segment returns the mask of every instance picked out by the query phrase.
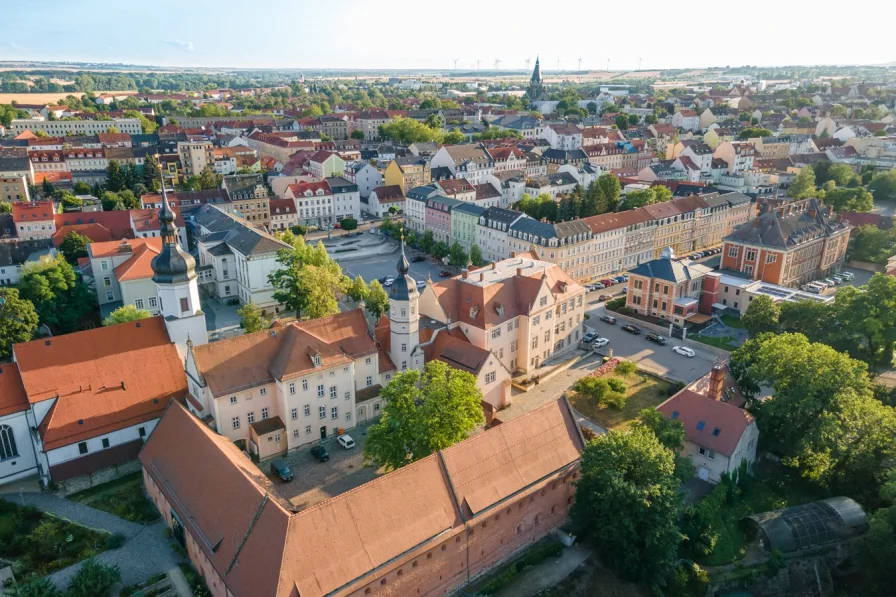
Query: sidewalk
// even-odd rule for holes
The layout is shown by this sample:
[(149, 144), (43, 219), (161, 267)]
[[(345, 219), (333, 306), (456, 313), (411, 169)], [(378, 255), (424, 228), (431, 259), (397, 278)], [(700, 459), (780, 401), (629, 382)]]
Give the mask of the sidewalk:
[(496, 594), (496, 597), (531, 597), (537, 595), (540, 591), (557, 585), (591, 556), (591, 551), (581, 546), (574, 546), (564, 550), (559, 557), (549, 559), (526, 570)]

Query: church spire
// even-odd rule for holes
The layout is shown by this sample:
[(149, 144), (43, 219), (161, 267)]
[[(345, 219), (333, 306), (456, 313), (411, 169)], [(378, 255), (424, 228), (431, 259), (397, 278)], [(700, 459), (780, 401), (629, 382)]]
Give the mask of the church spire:
[(160, 253), (151, 260), (151, 267), (153, 271), (153, 281), (159, 284), (174, 284), (192, 280), (197, 277), (195, 270), (195, 259), (178, 244), (178, 231), (175, 220), (176, 216), (169, 204), (160, 165), (159, 172), (162, 184), (161, 195), (161, 206), (158, 216), (162, 241), (162, 247)]
[(402, 228), (401, 237), (401, 254), (397, 264), (397, 270), (400, 276), (406, 276), (409, 271), (409, 263), (406, 257), (405, 252), (404, 230)]

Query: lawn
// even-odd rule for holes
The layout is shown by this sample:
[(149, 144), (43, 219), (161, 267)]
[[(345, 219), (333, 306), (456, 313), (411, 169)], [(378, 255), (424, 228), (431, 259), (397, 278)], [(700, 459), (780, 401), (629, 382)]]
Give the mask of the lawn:
[(740, 317), (734, 316), (730, 314), (725, 314), (721, 316), (722, 321), (729, 327), (739, 329), (743, 329), (744, 326), (741, 322)]
[(0, 557), (17, 562), (16, 577), (21, 579), (32, 573), (42, 576), (67, 567), (97, 554), (107, 549), (107, 540), (111, 537), (107, 533), (95, 531), (51, 516), (33, 507), (23, 507), (4, 500), (0, 500)]
[(728, 351), (732, 351), (736, 349), (731, 343), (736, 341), (734, 338), (729, 336), (719, 337), (711, 337), (696, 335), (689, 335), (688, 339)]
[(153, 503), (147, 499), (144, 493), (142, 473), (137, 472), (121, 477), (110, 482), (95, 486), (69, 496), (68, 498), (93, 508), (107, 512), (127, 520), (139, 523), (150, 523), (158, 519), (159, 515)]
[(719, 536), (713, 552), (708, 556), (694, 558), (702, 565), (713, 566), (725, 564), (738, 560), (745, 555), (748, 546), (753, 538), (741, 525), (740, 520), (746, 515), (798, 505), (828, 497), (822, 491), (780, 467), (776, 467), (773, 471), (753, 480), (732, 503), (727, 503), (717, 510), (711, 520), (711, 526)]
[[(628, 387), (625, 393), (627, 397), (625, 405), (621, 410), (605, 406), (595, 406), (588, 400), (573, 391), (569, 394), (571, 402), (575, 409), (587, 418), (608, 429), (626, 429), (632, 421), (638, 418), (640, 411), (646, 408), (654, 408), (671, 396), (672, 384), (654, 376), (638, 371), (631, 375), (614, 377), (620, 377), (626, 381)], [(609, 378), (615, 376), (611, 374), (604, 377)]]

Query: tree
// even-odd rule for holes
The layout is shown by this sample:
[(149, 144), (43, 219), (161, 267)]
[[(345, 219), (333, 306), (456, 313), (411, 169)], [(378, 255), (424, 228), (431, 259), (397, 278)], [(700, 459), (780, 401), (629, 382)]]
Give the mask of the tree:
[(884, 173), (874, 174), (867, 188), (872, 192), (876, 200), (887, 200), (896, 199), (896, 169), (892, 169)]
[(626, 210), (636, 209), (637, 208), (652, 204), (655, 202), (656, 196), (653, 188), (630, 191), (626, 194), (623, 203)]
[(87, 257), (87, 247), (91, 240), (87, 237), (75, 231), (71, 231), (62, 241), (59, 246), (60, 251), (68, 262), (73, 265), (77, 264), (79, 258)]
[(851, 259), (873, 263), (884, 264), (895, 251), (893, 246), (896, 241), (896, 234), (892, 231), (885, 231), (873, 225), (863, 225), (855, 229), (852, 234), (850, 254)]
[(236, 313), (240, 318), (240, 325), (247, 334), (267, 329), (271, 323), (267, 317), (262, 314), (261, 310), (255, 303), (250, 301), (239, 308)]
[(654, 203), (663, 203), (672, 200), (672, 191), (667, 187), (660, 185), (651, 187), (654, 192)]
[(378, 280), (374, 280), (370, 282), (365, 300), (367, 310), (376, 322), (389, 311), (389, 300), (388, 295)]
[(378, 128), (381, 137), (406, 145), (417, 142), (432, 142), (441, 143), (443, 138), (443, 134), (441, 130), (437, 128), (433, 128), (425, 124), (409, 118), (396, 118)]
[(352, 139), (363, 140), (364, 138), (364, 134), (362, 130), (360, 129), (355, 129), (351, 132), (350, 136)]
[(751, 139), (752, 138), (769, 137), (773, 136), (773, 132), (767, 128), (755, 127), (748, 127), (742, 130), (738, 135), (738, 139), (743, 140)]
[(629, 125), (629, 121), (627, 117), (623, 114), (618, 114), (615, 118), (615, 122), (616, 126), (619, 130), (627, 130)]
[(368, 293), (368, 288), (362, 276), (358, 275), (351, 281), (346, 290), (346, 296), (356, 303), (360, 303), (361, 301), (365, 301)]
[(84, 562), (81, 567), (70, 580), (66, 597), (110, 597), (112, 588), (121, 580), (121, 574), (118, 566), (106, 566), (98, 563), (92, 558)]
[(316, 247), (307, 246), (301, 237), (297, 237), (294, 247), (278, 251), (277, 262), (280, 266), (277, 270), (269, 275), (269, 280), (275, 289), (274, 298), (291, 310), (296, 311), (298, 317), (317, 318), (339, 313), (338, 300), (347, 284), (340, 267), (326, 252), (325, 248), (320, 241)]
[(31, 340), (37, 328), (39, 319), (33, 304), (29, 301), (20, 297), (19, 289), (9, 288), (0, 288), (0, 362), (9, 360), (12, 355), (12, 346), (17, 343), (27, 342)]
[(478, 245), (474, 243), (471, 247), (470, 254), (470, 261), (473, 265), (477, 267), (481, 267), (485, 263), (482, 256), (481, 250)]
[(145, 319), (151, 317), (151, 313), (144, 309), (139, 309), (132, 305), (125, 305), (116, 309), (107, 317), (103, 321), (104, 326), (116, 325), (117, 324)]
[(106, 170), (106, 177), (105, 188), (110, 191), (117, 193), (127, 188), (125, 173), (117, 160), (110, 160)]
[(141, 179), (144, 186), (151, 192), (153, 192), (159, 189), (160, 182), (159, 178), (160, 166), (155, 154), (150, 153), (145, 156), (142, 172)]
[(12, 207), (11, 203), (7, 202), (0, 202), (0, 213), (11, 213), (11, 207)]
[(27, 577), (18, 585), (13, 593), (14, 597), (64, 597), (61, 592), (48, 577), (41, 577), (32, 573)]
[(685, 435), (683, 423), (675, 419), (668, 418), (656, 409), (648, 408), (642, 410), (639, 414), (639, 419), (633, 423), (633, 427), (642, 427), (650, 430), (662, 445), (674, 454), (676, 475), (681, 482), (685, 482), (694, 475), (694, 466), (690, 457), (681, 456)]
[(344, 218), (339, 222), (341, 228), (346, 231), (351, 231), (357, 229), (359, 223), (353, 218)]
[(624, 402), (624, 396), (620, 401), (620, 395), (624, 390), (620, 391), (611, 387), (609, 380), (603, 378), (588, 376), (577, 381), (573, 388), (578, 393), (584, 397), (596, 407), (606, 405), (617, 404), (621, 401)]
[(871, 515), (868, 522), (868, 532), (859, 542), (857, 547), (864, 571), (865, 589), (869, 595), (889, 596), (892, 592), (892, 566), (896, 558), (896, 498), (896, 471), (891, 469), (887, 473), (885, 482), (881, 486), (878, 499), (888, 506), (881, 508)]
[(640, 122), (640, 118), (635, 114), (630, 114), (628, 117), (628, 125), (633, 126), (637, 126)]
[(644, 118), (644, 122), (649, 125), (658, 123), (658, 119), (656, 115), (654, 114), (649, 114)]
[(741, 323), (747, 331), (751, 337), (755, 337), (762, 333), (777, 331), (779, 327), (780, 309), (773, 299), (766, 295), (759, 295), (754, 298), (741, 318)]
[(21, 296), (33, 304), (41, 323), (47, 324), (58, 333), (68, 333), (76, 330), (84, 317), (96, 308), (96, 300), (94, 295), (76, 275), (71, 265), (60, 256), (54, 260), (48, 260), (25, 265), (18, 286)]
[(574, 523), (591, 539), (603, 562), (625, 579), (656, 585), (672, 571), (681, 540), (677, 524), (681, 509), (680, 483), (675, 474), (675, 460), (672, 452), (661, 444), (651, 429), (636, 426), (627, 432), (613, 432), (599, 436), (587, 445), (582, 455), (581, 476), (576, 488), (576, 499), (571, 512)]
[(870, 212), (873, 208), (873, 198), (872, 194), (863, 188), (834, 188), (825, 192), (823, 202), (837, 212), (847, 211), (860, 212)]
[(790, 186), (787, 194), (796, 199), (801, 199), (816, 196), (816, 188), (814, 170), (810, 167), (802, 167)]
[(618, 178), (608, 173), (600, 175), (595, 182), (598, 188), (598, 213), (606, 213), (616, 211), (619, 201), (621, 193), (621, 186)]
[(432, 257), (440, 260), (448, 256), (450, 251), (449, 247), (446, 243), (442, 241), (438, 241), (433, 245), (431, 253)]
[(206, 165), (199, 175), (198, 180), (199, 190), (209, 190), (217, 188), (220, 184), (219, 175), (215, 174), (210, 165)]
[(449, 252), (449, 265), (457, 267), (463, 267), (467, 265), (468, 261), (468, 254), (456, 240), (451, 246)]
[(466, 139), (465, 135), (457, 128), (453, 128), (449, 133), (445, 133), (443, 140), (443, 144), (452, 145), (464, 143)]
[(148, 119), (142, 112), (135, 110), (124, 110), (124, 116), (128, 118), (133, 118), (139, 120), (144, 134), (149, 135), (155, 133), (158, 128), (158, 124), (154, 121)]
[(54, 185), (50, 182), (48, 178), (44, 178), (41, 184), (41, 194), (43, 198), (48, 199), (54, 197), (56, 192)]
[(473, 375), (435, 360), (426, 364), (422, 376), (416, 369), (400, 373), (380, 392), (385, 404), (380, 420), (370, 428), (364, 447), (365, 461), (393, 470), (449, 447), (468, 437), (469, 433), (484, 421), (481, 404), (482, 394)]

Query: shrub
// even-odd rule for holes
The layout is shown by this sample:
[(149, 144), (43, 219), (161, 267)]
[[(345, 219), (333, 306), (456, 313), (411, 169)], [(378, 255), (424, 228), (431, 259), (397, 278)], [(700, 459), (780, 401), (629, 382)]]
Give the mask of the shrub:
[(124, 544), (125, 540), (124, 535), (120, 533), (116, 533), (107, 537), (106, 541), (106, 545), (107, 549), (116, 549), (120, 547)]
[(623, 360), (619, 362), (616, 366), (616, 372), (624, 376), (631, 375), (635, 373), (637, 369), (636, 364), (632, 361)]
[(774, 577), (783, 569), (787, 567), (787, 563), (782, 552), (778, 549), (773, 549), (767, 562), (767, 567), (766, 574), (770, 577)]
[(676, 382), (671, 384), (668, 388), (667, 393), (669, 396), (673, 396), (685, 388), (685, 384), (682, 382)]
[(17, 597), (62, 597), (62, 594), (49, 579), (48, 577), (42, 577), (32, 574), (27, 577), (23, 582), (18, 585), (18, 590), (13, 594)]
[(105, 566), (92, 559), (88, 559), (71, 579), (67, 590), (66, 597), (109, 597), (113, 586), (120, 580), (121, 574), (118, 566)]
[(623, 379), (614, 377), (608, 380), (609, 387), (612, 391), (620, 393), (624, 393), (627, 388), (627, 384)]
[(299, 236), (303, 236), (308, 233), (307, 227), (300, 225), (293, 225), (290, 229), (293, 234)]
[(608, 310), (618, 311), (621, 308), (625, 308), (625, 297), (618, 297), (620, 298), (613, 299), (605, 303), (605, 308)]
[(358, 223), (356, 219), (350, 218), (345, 218), (340, 221), (340, 225), (343, 230), (347, 231), (351, 231), (357, 229)]
[(623, 393), (611, 391), (605, 395), (603, 400), (605, 404), (609, 407), (617, 409), (623, 409), (627, 401), (627, 396)]

